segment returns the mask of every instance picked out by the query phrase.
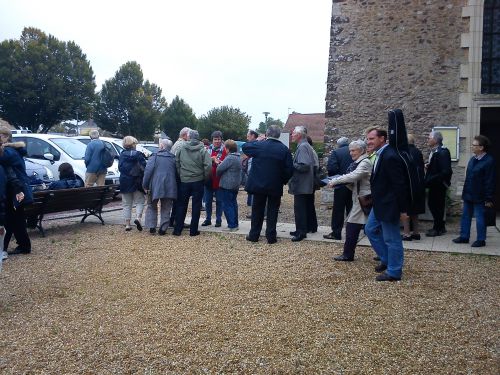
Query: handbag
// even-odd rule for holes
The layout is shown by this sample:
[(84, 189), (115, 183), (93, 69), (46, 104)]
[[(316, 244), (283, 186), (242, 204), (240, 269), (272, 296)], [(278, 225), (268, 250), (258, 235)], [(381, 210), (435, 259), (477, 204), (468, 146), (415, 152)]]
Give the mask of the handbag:
[(496, 212), (494, 207), (489, 207), (485, 206), (484, 208), (485, 224), (487, 226), (496, 226)]
[(365, 215), (369, 215), (373, 205), (372, 195), (370, 194), (362, 196), (359, 196), (360, 186), (360, 181), (358, 181), (357, 184), (358, 201), (362, 210)]

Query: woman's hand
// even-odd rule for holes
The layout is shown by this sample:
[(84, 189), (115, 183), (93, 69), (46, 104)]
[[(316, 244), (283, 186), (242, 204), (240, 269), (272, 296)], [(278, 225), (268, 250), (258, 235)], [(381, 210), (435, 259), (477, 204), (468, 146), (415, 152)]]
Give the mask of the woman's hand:
[(493, 206), (493, 202), (489, 201), (488, 201), (486, 202), (485, 203), (485, 207), (492, 208)]
[(19, 192), (21, 193), (16, 194), (16, 197), (15, 195), (17, 202), (21, 202), (24, 198), (25, 197), (23, 192)]

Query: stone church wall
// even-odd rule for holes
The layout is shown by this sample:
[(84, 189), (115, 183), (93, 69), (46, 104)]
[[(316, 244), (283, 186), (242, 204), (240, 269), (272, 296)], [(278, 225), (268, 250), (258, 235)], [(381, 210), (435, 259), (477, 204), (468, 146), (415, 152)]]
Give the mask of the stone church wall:
[[(331, 150), (338, 135), (356, 139), (362, 137), (364, 128), (374, 125), (387, 126), (387, 109), (402, 108), (408, 131), (416, 135), (416, 144), (427, 158), (426, 138), (434, 125), (458, 125), (466, 121), (466, 110), (459, 107), (459, 93), (466, 91), (467, 81), (460, 78), (460, 64), (467, 64), (467, 51), (461, 48), (461, 34), (468, 31), (469, 20), (461, 16), (466, 0), (430, 0), (426, 1), (412, 0), (333, 0), (329, 62), (325, 111), (327, 119), (325, 134), (326, 150)], [(463, 178), (463, 168), (454, 163), (454, 180)], [(453, 200), (457, 200), (455, 188), (451, 195)]]

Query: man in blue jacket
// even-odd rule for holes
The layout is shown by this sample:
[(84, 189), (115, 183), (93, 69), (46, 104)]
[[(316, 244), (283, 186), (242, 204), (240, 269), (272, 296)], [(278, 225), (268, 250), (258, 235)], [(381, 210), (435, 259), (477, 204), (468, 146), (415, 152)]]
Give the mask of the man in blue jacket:
[(107, 169), (102, 162), (101, 155), (102, 151), (105, 147), (104, 142), (99, 139), (99, 132), (96, 130), (92, 130), (89, 135), (91, 139), (91, 142), (87, 146), (84, 159), (87, 168), (85, 178), (85, 186), (88, 187), (94, 186), (94, 184), (98, 186), (104, 186)]
[(401, 279), (404, 258), (402, 241), (399, 224), (401, 219), (407, 219), (408, 199), (409, 184), (405, 178), (406, 172), (402, 161), (394, 147), (386, 143), (387, 137), (387, 131), (377, 128), (368, 128), (367, 133), (367, 144), (376, 152), (376, 156), (371, 177), (371, 191), (373, 202), (373, 206), (365, 226), (365, 232), (373, 248), (379, 257), (381, 262), (374, 270), (381, 273), (376, 277), (376, 281), (396, 281)]
[(252, 208), (251, 227), (250, 231), (246, 239), (252, 242), (257, 242), (261, 234), (267, 202), (266, 223), (266, 237), (269, 244), (277, 243), (277, 235), (276, 228), (278, 213), (283, 193), (283, 187), (288, 181), (292, 175), (293, 171), (293, 161), (289, 150), (284, 144), (279, 141), (281, 130), (278, 126), (270, 125), (266, 132), (266, 139), (249, 142), (243, 144), (242, 149), (243, 153), (249, 157), (252, 157), (252, 167), (249, 174), (245, 188), (248, 193), (253, 194)]

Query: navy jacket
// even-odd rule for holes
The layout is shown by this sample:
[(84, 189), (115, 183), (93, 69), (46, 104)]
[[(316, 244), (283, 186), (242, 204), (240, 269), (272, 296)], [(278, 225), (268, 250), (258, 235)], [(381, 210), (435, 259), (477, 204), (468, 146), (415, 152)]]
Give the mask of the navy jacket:
[(0, 226), (4, 226), (6, 218), (6, 211), (7, 199), (14, 199), (15, 195), (23, 191), (23, 185), (16, 176), (12, 168), (8, 167), (4, 167), (0, 164)]
[(252, 164), (246, 184), (245, 189), (249, 194), (263, 194), (273, 196), (283, 196), (283, 186), (288, 182), (292, 175), (293, 171), (293, 163), (290, 151), (285, 145), (278, 140), (274, 139), (268, 139), (264, 141), (254, 141), (243, 144), (242, 148), (243, 154), (253, 157)]
[(350, 155), (348, 145), (344, 145), (332, 151), (328, 159), (327, 167), (328, 175), (331, 176), (338, 175), (342, 175), (347, 173), (347, 168), (353, 161)]
[(374, 164), (374, 169), (371, 176), (371, 192), (373, 200), (373, 208), (375, 216), (379, 221), (392, 222), (399, 222), (400, 213), (408, 212), (409, 199), (409, 186), (406, 169), (401, 158), (392, 146), (387, 145)]
[(65, 189), (78, 188), (83, 186), (83, 185), (82, 181), (76, 178), (65, 178), (67, 179), (63, 179), (55, 181), (50, 184), (48, 188), (50, 190), (56, 190)]
[(451, 158), (449, 150), (445, 147), (441, 146), (437, 146), (439, 147), (433, 152), (431, 160), (428, 166), (425, 178), (425, 184), (427, 188), (446, 186), (444, 187), (449, 187), (451, 183), (452, 170), (451, 165)]
[(33, 199), (32, 190), (30, 186), (30, 182), (29, 178), (26, 173), (26, 169), (25, 164), (23, 157), (26, 153), (23, 142), (17, 142), (9, 144), (9, 146), (4, 147), (4, 151), (2, 156), (0, 156), (0, 164), (6, 167), (11, 167), (16, 177), (20, 182), (24, 186), (22, 190), (25, 196), (23, 203), (26, 205), (32, 203)]
[(475, 203), (482, 203), (487, 201), (492, 202), (495, 189), (495, 162), (493, 158), (490, 154), (486, 153), (479, 161), (474, 157), (471, 158), (467, 166), (466, 177), (462, 194), (462, 199), (468, 201)]
[(132, 193), (139, 190), (143, 191), (142, 184), (146, 162), (144, 155), (140, 152), (135, 150), (124, 150), (120, 155), (118, 168), (120, 172), (120, 192), (125, 193)]

